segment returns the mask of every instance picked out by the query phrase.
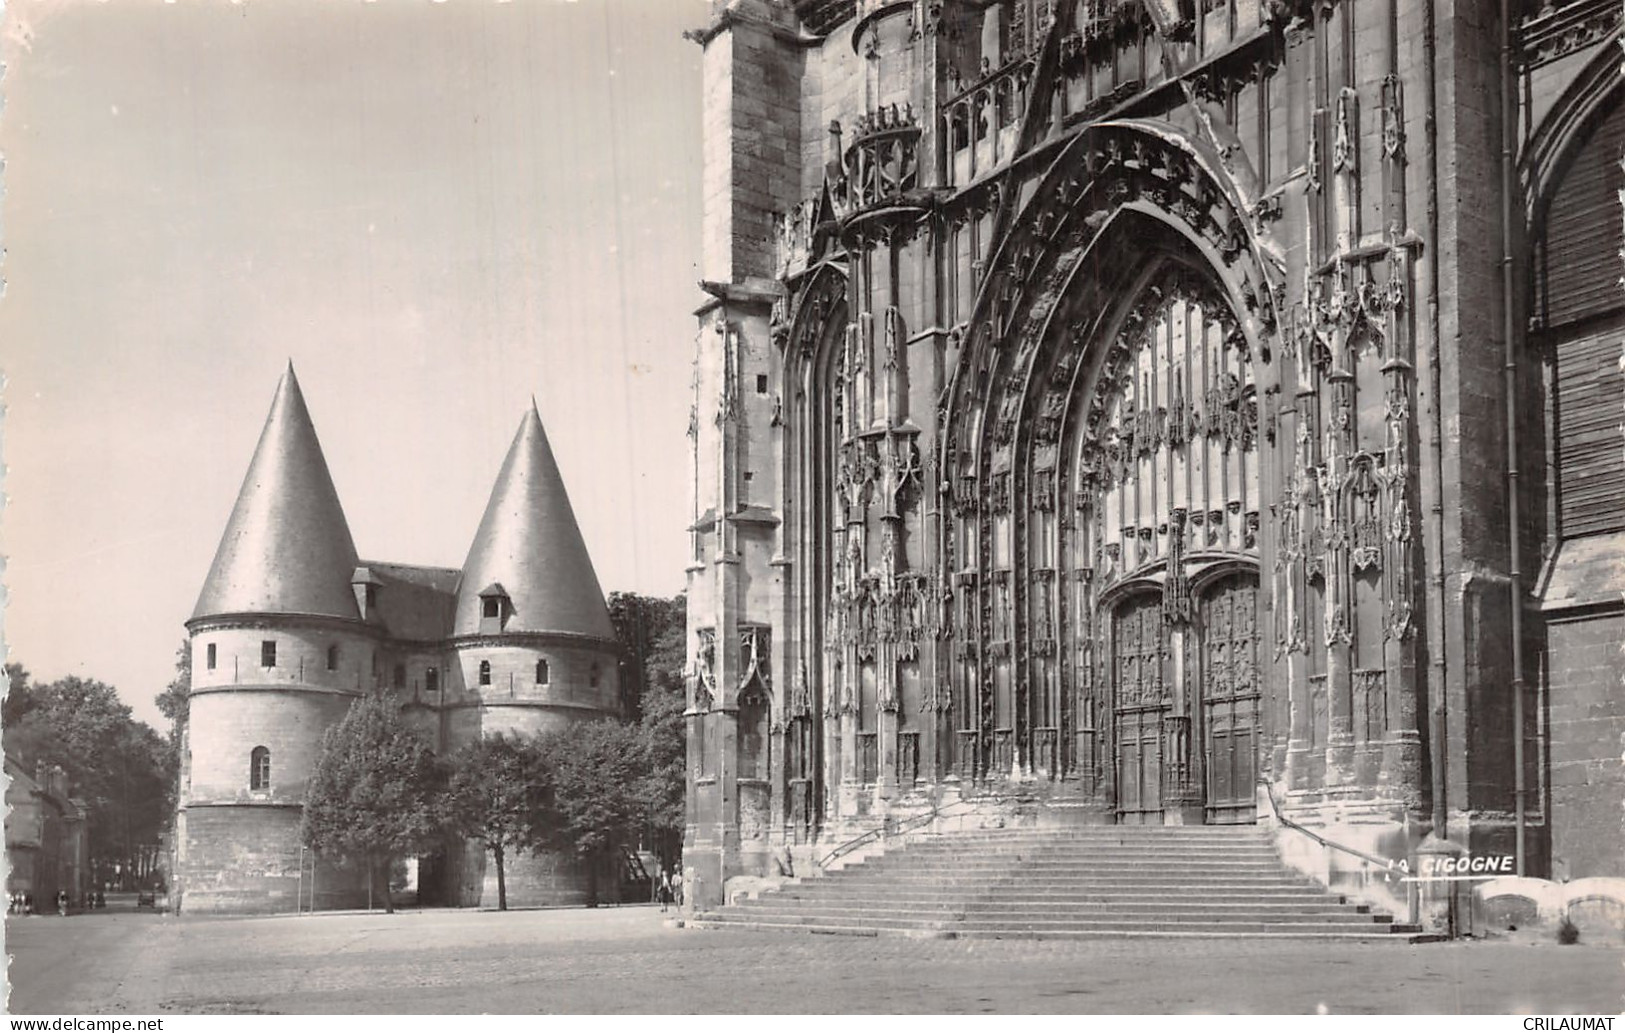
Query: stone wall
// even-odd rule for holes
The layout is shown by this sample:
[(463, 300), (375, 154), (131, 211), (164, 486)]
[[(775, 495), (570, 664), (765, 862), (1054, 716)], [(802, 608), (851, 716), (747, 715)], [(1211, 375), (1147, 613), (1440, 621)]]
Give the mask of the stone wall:
[(186, 809), (176, 886), (179, 899), (174, 906), (183, 913), (287, 913), (299, 910), (301, 898), (306, 909), (325, 910), (364, 907), (368, 901), (365, 874), (353, 867), (342, 867), (325, 859), (314, 864), (308, 852), (301, 852), (299, 836), (301, 808), (296, 805), (242, 804), (218, 806), (190, 806)]
[(1552, 666), (1549, 689), (1551, 846), (1553, 877), (1570, 878), (1620, 874), (1620, 859), (1625, 856), (1625, 720), (1625, 615), (1617, 613), (1553, 623), (1548, 630)]

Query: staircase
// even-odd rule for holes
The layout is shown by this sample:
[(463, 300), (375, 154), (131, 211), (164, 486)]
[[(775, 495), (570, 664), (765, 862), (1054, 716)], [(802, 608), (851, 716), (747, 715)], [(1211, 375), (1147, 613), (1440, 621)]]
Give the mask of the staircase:
[(1137, 937), (1215, 937), (1420, 940), (1421, 930), (1330, 893), (1284, 866), (1266, 835), (1253, 826), (1088, 826), (1058, 830), (1016, 829), (953, 834), (921, 840), (835, 872), (791, 883), (699, 916), (694, 924), (707, 928), (796, 929), (819, 933), (947, 938), (1062, 939)]

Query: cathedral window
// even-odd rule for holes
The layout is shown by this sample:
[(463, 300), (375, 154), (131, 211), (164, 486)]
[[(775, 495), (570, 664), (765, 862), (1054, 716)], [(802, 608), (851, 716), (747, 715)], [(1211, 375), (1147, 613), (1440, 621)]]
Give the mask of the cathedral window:
[(263, 640), (261, 647), (261, 667), (267, 669), (271, 669), (277, 667), (277, 646), (275, 640)]
[(483, 686), (487, 686), (491, 684), (491, 663), (487, 660), (481, 660), (479, 666), (479, 684)]
[(208, 643), (206, 647), (206, 666), (208, 670), (215, 670), (217, 662), (217, 647), (215, 643)]
[(264, 746), (257, 746), (251, 751), (250, 766), (250, 789), (254, 791), (265, 791), (270, 789), (270, 751)]
[(329, 645), (326, 656), (326, 669), (329, 671), (336, 671), (338, 667), (339, 650), (337, 645)]
[(549, 681), (549, 669), (547, 660), (543, 659), (536, 660), (535, 671), (535, 683), (539, 685), (546, 685)]

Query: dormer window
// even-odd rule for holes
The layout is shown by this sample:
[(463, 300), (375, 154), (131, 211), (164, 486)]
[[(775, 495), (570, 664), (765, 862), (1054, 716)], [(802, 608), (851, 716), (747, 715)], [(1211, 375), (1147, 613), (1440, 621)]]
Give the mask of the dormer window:
[(362, 620), (374, 620), (376, 616), (379, 580), (367, 566), (356, 567), (352, 575), (351, 584), (358, 610)]
[(499, 583), (493, 583), (480, 592), (481, 619), (480, 632), (486, 634), (492, 634), (502, 631), (512, 611), (511, 600), (505, 589)]

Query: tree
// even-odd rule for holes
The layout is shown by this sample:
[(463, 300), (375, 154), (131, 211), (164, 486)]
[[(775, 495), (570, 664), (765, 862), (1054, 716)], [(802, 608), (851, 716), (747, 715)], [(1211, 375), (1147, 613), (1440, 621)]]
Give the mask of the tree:
[(491, 853), (498, 872), (498, 910), (507, 910), (505, 859), (513, 851), (536, 847), (540, 837), (540, 823), (545, 802), (545, 776), (535, 744), (516, 737), (498, 736), (478, 740), (461, 749), (451, 760), (451, 774), (444, 800), (448, 825), (460, 834), (482, 841)]
[(542, 772), (549, 790), (543, 812), (544, 843), (572, 854), (584, 862), (589, 874), (589, 899), (597, 901), (597, 875), (604, 861), (637, 837), (646, 817), (644, 794), (647, 764), (642, 736), (636, 727), (609, 721), (592, 721), (540, 736), (536, 744)]
[(381, 694), (370, 693), (355, 701), (343, 721), (327, 731), (309, 784), (301, 830), (302, 842), (319, 852), (328, 852), (361, 862), (374, 889), (381, 892), (386, 912), (393, 913), (388, 874), (392, 859), (428, 849), (440, 830), (443, 772), (428, 745), (404, 724), (394, 703)]
[(99, 681), (72, 676), (46, 684), (31, 682), (21, 665), (6, 665), (10, 688), (3, 717), (5, 750), (26, 767), (41, 765), (61, 767), (69, 777), (72, 793), (87, 804), (93, 866), (105, 872), (115, 864), (145, 880), (161, 832), (167, 828), (173, 808), (175, 755), (163, 738), (144, 722), (135, 721), (113, 687)]
[(160, 711), (171, 723), (171, 739), (178, 747), (189, 718), (189, 700), (192, 667), (191, 642), (189, 637), (176, 649), (175, 676), (163, 692), (156, 697), (155, 701)]
[(31, 689), (29, 672), (22, 665), (15, 663), (8, 663), (3, 666), (9, 689), (0, 707), (0, 721), (6, 727), (10, 727), (19, 722), (34, 705), (34, 697)]
[(645, 812), (646, 828), (656, 850), (667, 863), (674, 860), (680, 846), (685, 817), (686, 709), (684, 670), (686, 663), (686, 603), (682, 594), (670, 599), (612, 592), (608, 603), (625, 659), (622, 680), (624, 717), (637, 723), (641, 743), (642, 775), (637, 792)]
[(681, 694), (686, 656), (686, 603), (682, 595), (668, 599), (621, 592), (610, 593), (608, 605), (623, 656), (621, 681), (623, 718), (635, 722), (640, 720), (650, 695), (675, 690)]

